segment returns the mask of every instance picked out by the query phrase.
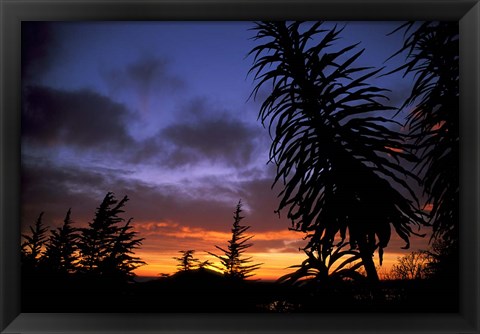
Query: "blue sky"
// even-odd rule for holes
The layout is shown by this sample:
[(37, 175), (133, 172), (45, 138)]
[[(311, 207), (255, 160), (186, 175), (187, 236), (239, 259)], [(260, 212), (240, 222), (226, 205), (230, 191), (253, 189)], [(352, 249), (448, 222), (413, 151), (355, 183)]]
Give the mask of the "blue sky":
[[(132, 199), (127, 206), (127, 215), (134, 217), (137, 229), (147, 237), (143, 250), (148, 263), (165, 261), (172, 256), (156, 257), (152, 254), (168, 254), (195, 246), (200, 250), (211, 250), (214, 243), (221, 243), (230, 227), (232, 213), (240, 197), (244, 203), (246, 222), (256, 236), (254, 252), (259, 254), (296, 253), (304, 243), (298, 234), (288, 231), (289, 222), (272, 214), (278, 203), (276, 197), (278, 190), (270, 190), (274, 175), (273, 165), (267, 165), (270, 141), (267, 130), (256, 120), (260, 101), (248, 100), (253, 87), (253, 76), (246, 76), (253, 60), (245, 56), (255, 45), (252, 22), (60, 22), (56, 23), (23, 23), (22, 73), (24, 94), (23, 102), (22, 145), (23, 190), (22, 223), (24, 228), (33, 222), (41, 211), (45, 211), (46, 223), (52, 227), (60, 224), (65, 213), (71, 206), (73, 219), (81, 226), (93, 218), (94, 211), (107, 191), (114, 191), (118, 198), (127, 195)], [(399, 57), (383, 64), (401, 45), (402, 35), (385, 36), (400, 24), (396, 22), (348, 22), (337, 47), (360, 42), (365, 51), (356, 65), (393, 68), (403, 60)], [(408, 94), (411, 78), (402, 79), (399, 74), (376, 79), (374, 84), (392, 89), (391, 102), (395, 106)], [(391, 250), (391, 260), (400, 253), (401, 241), (394, 239), (387, 251)], [(424, 247), (427, 241), (412, 237), (412, 246)], [(160, 270), (164, 264), (157, 264), (153, 270)], [(292, 257), (291, 264), (295, 264), (299, 257)], [(337, 23), (327, 22), (325, 26), (330, 27)]]

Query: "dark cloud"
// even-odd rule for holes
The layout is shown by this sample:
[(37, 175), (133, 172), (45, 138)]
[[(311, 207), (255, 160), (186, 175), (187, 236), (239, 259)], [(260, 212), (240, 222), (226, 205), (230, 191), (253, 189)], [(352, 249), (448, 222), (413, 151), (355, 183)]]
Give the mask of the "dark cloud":
[[(96, 208), (100, 203), (107, 191), (125, 189), (118, 189), (119, 180), (125, 177), (125, 172), (120, 170), (90, 167), (86, 168), (56, 165), (45, 159), (27, 157), (22, 160), (22, 223), (24, 227), (32, 223), (39, 213), (44, 211), (49, 225), (55, 222), (59, 223), (68, 209), (72, 207), (72, 215), (75, 221), (86, 223), (93, 217)], [(118, 196), (123, 196), (122, 192), (118, 192)]]
[(55, 23), (45, 22), (32, 22), (24, 21), (22, 24), (22, 33), (21, 42), (22, 51), (21, 55), (22, 63), (22, 83), (24, 84), (28, 81), (37, 78), (50, 69), (54, 63), (59, 58), (59, 54), (61, 50), (61, 45), (58, 37), (53, 28)]
[(181, 124), (170, 126), (162, 132), (163, 136), (172, 143), (177, 146), (178, 150), (173, 156), (175, 158), (169, 161), (175, 163), (182, 164), (207, 158), (214, 161), (222, 160), (232, 165), (237, 165), (248, 164), (251, 160), (251, 156), (254, 150), (255, 131), (245, 124), (239, 123), (233, 120), (223, 119), (211, 119), (194, 125), (186, 124)]
[(125, 162), (136, 164), (158, 164), (158, 166), (161, 166), (163, 160), (168, 159), (168, 150), (167, 143), (161, 139), (160, 135), (154, 135), (154, 136), (147, 138), (144, 140), (136, 142), (135, 145), (129, 148), (130, 149), (128, 154), (121, 157)]
[(21, 223), (21, 227), (22, 231), (26, 231), (29, 225), (32, 225), (41, 212), (45, 212), (44, 219), (44, 223), (51, 228), (60, 226), (63, 218), (68, 209), (72, 208), (72, 218), (78, 226), (83, 226), (94, 217), (95, 210), (105, 194), (98, 194), (97, 188), (84, 189), (93, 184), (100, 185), (103, 180), (103, 176), (92, 173), (76, 173), (72, 170), (63, 168), (53, 169), (49, 166), (44, 164), (35, 164), (22, 167)]
[(177, 117), (179, 121), (162, 130), (161, 135), (162, 139), (175, 146), (168, 160), (169, 166), (194, 164), (203, 160), (214, 162), (220, 162), (230, 166), (236, 166), (241, 169), (248, 165), (256, 155), (259, 149), (265, 148), (263, 140), (264, 136), (261, 129), (258, 125), (245, 122), (232, 111), (220, 110), (204, 99), (193, 99), (188, 103), (181, 107)]
[(168, 206), (178, 200), (172, 193), (169, 186), (159, 188), (131, 178), (135, 176), (134, 171), (94, 167), (82, 167), (80, 161), (75, 165), (60, 165), (48, 160), (33, 159), (27, 156), (22, 165), (22, 196), (23, 220), (24, 224), (29, 222), (41, 211), (46, 211), (57, 220), (70, 206), (81, 221), (86, 222), (92, 218), (95, 210), (107, 192), (112, 191), (119, 198), (126, 195), (132, 200), (127, 205), (127, 215), (143, 220), (158, 219), (163, 219), (162, 213), (156, 210), (160, 207)]
[(101, 75), (109, 87), (112, 95), (122, 94), (129, 91), (133, 92), (137, 100), (139, 111), (146, 112), (149, 110), (152, 97), (162, 94), (175, 92), (180, 89), (184, 88), (187, 84), (182, 79), (169, 72), (169, 63), (166, 59), (150, 56), (143, 56), (136, 61), (121, 68), (110, 68), (100, 70)]
[(256, 124), (246, 123), (230, 111), (216, 109), (205, 99), (194, 99), (180, 108), (180, 113), (175, 116), (175, 123), (159, 131), (154, 135), (143, 140), (137, 140), (129, 133), (129, 127), (135, 123), (136, 119), (126, 106), (88, 89), (69, 91), (40, 86), (30, 86), (24, 89), (22, 112), (22, 138), (25, 144), (38, 148), (66, 147), (72, 150), (95, 152), (103, 157), (115, 155), (118, 160), (133, 164), (150, 163), (171, 167), (193, 165), (203, 162), (218, 163), (243, 169), (257, 156), (257, 150), (265, 148), (265, 134), (263, 129)]
[(116, 103), (110, 99), (91, 90), (67, 91), (39, 86), (29, 86), (24, 92), (22, 110), (22, 135), (24, 139), (38, 146), (50, 146), (65, 145), (73, 148), (88, 149), (121, 150), (134, 144), (134, 140), (128, 133), (125, 125), (130, 116), (129, 112), (123, 105)]

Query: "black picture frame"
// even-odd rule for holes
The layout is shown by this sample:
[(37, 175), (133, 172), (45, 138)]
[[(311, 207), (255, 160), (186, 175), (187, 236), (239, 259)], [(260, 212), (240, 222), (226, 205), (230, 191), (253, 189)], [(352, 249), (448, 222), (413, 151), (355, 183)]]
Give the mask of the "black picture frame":
[[(174, 333), (208, 333), (212, 332), (245, 333), (289, 332), (294, 333), (367, 332), (422, 332), (479, 333), (479, 226), (479, 157), (480, 27), (480, 5), (477, 0), (425, 0), (421, 1), (399, 0), (386, 1), (332, 0), (328, 1), (260, 0), (141, 0), (101, 0), (0, 0), (1, 39), (0, 44), (1, 109), (0, 117), (0, 333), (49, 333), (92, 332), (141, 333), (145, 332)], [(460, 23), (460, 83), (461, 147), (460, 166), (461, 244), (460, 309), (458, 314), (445, 313), (357, 314), (115, 314), (64, 314), (20, 313), (20, 260), (19, 251), (20, 229), (19, 219), (20, 203), (20, 42), (21, 24), (22, 20), (45, 21), (97, 20), (257, 20), (261, 19), (276, 20), (454, 20)]]

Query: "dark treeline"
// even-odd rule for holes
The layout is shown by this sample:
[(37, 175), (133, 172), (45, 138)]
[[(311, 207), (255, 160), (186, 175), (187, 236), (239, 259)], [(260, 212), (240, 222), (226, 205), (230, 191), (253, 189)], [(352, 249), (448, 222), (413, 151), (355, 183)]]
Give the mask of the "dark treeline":
[(76, 228), (71, 218), (71, 209), (67, 212), (62, 226), (48, 232), (48, 228), (43, 223), (43, 211), (30, 229), (30, 234), (23, 234), (22, 253), (22, 306), (26, 312), (54, 309), (61, 312), (73, 307), (83, 308), (88, 305), (85, 310), (101, 308), (105, 305), (112, 305), (125, 294), (129, 283), (133, 282), (133, 270), (145, 263), (133, 254), (142, 243), (143, 238), (138, 238), (131, 225), (132, 218), (126, 221), (119, 216), (128, 199), (126, 195), (120, 202), (109, 191), (97, 209), (93, 220), (84, 228)]
[[(27, 312), (119, 312), (154, 311), (173, 312), (211, 310), (216, 311), (255, 311), (257, 307), (256, 299), (261, 295), (258, 284), (252, 285), (244, 279), (251, 277), (261, 264), (250, 264), (253, 258), (244, 256), (244, 252), (254, 244), (246, 243), (254, 237), (245, 235), (250, 226), (240, 225), (242, 208), (241, 200), (237, 205), (231, 230), (232, 236), (226, 249), (216, 246), (225, 255), (209, 254), (221, 260), (218, 266), (207, 260), (202, 262), (194, 257), (195, 250), (186, 250), (180, 251), (181, 256), (173, 258), (178, 261), (178, 271), (172, 275), (163, 275), (146, 283), (136, 282), (133, 270), (147, 263), (135, 256), (135, 250), (141, 246), (143, 238), (138, 238), (131, 224), (132, 218), (126, 220), (120, 216), (127, 201), (127, 195), (119, 202), (110, 191), (97, 209), (93, 220), (84, 228), (75, 227), (71, 217), (71, 209), (67, 212), (62, 226), (49, 231), (43, 221), (44, 212), (40, 214), (28, 233), (23, 235), (24, 241), (21, 248), (22, 260), (22, 311)], [(236, 298), (225, 300), (226, 295)]]

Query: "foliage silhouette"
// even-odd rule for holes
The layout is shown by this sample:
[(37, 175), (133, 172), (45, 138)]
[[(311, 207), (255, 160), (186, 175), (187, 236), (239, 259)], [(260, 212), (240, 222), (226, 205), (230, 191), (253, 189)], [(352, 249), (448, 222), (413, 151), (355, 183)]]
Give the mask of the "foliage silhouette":
[[(342, 244), (338, 245), (327, 252), (317, 253), (312, 251), (304, 250), (308, 258), (299, 265), (292, 266), (289, 268), (299, 268), (294, 272), (290, 273), (281, 277), (276, 281), (282, 284), (292, 285), (303, 289), (308, 293), (299, 300), (297, 298), (297, 304), (304, 308), (325, 311), (324, 308), (332, 307), (333, 308), (343, 305), (354, 303), (354, 294), (361, 294), (360, 288), (366, 284), (366, 277), (356, 271), (363, 266), (360, 252), (356, 250), (346, 249), (349, 243), (345, 242)], [(322, 299), (321, 307), (318, 302), (318, 298)]]
[[(335, 238), (340, 236), (343, 241), (348, 233), (351, 247), (359, 249), (364, 267), (371, 282), (378, 283), (378, 277), (372, 257), (377, 247), (381, 264), (384, 247), (388, 245), (391, 234), (391, 226), (406, 243), (405, 249), (409, 247), (409, 238), (414, 233), (411, 226), (419, 226), (423, 223), (416, 195), (408, 182), (418, 178), (402, 166), (401, 161), (416, 161), (415, 156), (408, 151), (412, 149), (401, 133), (388, 127), (401, 125), (390, 119), (395, 108), (384, 105), (380, 101), (385, 98), (386, 89), (373, 86), (367, 82), (380, 72), (366, 67), (354, 67), (354, 62), (362, 55), (363, 49), (352, 54), (357, 44), (334, 50), (333, 46), (342, 30), (335, 27), (331, 29), (322, 28), (322, 21), (311, 25), (298, 22), (260, 22), (253, 28), (256, 32), (255, 41), (267, 41), (253, 48), (249, 54), (255, 58), (249, 73), (253, 73), (257, 83), (252, 92), (252, 96), (256, 97), (260, 89), (271, 83), (271, 91), (260, 107), (259, 118), (265, 126), (267, 122), (273, 139), (270, 151), (270, 159), (277, 165), (277, 174), (272, 186), (283, 181), (278, 212), (287, 209), (287, 216), (292, 222), (292, 229), (307, 233), (308, 242), (305, 248), (308, 254), (328, 254), (334, 246)], [(380, 112), (387, 116), (375, 116)]]
[(112, 250), (106, 260), (101, 264), (100, 271), (111, 277), (115, 277), (122, 281), (133, 281), (134, 275), (132, 271), (139, 267), (146, 264), (146, 263), (138, 257), (134, 256), (134, 249), (138, 248), (141, 245), (144, 238), (138, 238), (136, 237), (138, 233), (132, 230), (133, 228), (130, 224), (133, 219), (129, 219), (125, 225), (119, 229), (113, 245)]
[(182, 256), (178, 257), (174, 257), (172, 258), (178, 261), (178, 263), (177, 267), (179, 271), (187, 271), (195, 269), (198, 267), (199, 260), (193, 257), (194, 252), (195, 254), (195, 250), (183, 250), (178, 252), (182, 254)]
[[(302, 285), (311, 284), (316, 284), (324, 286), (329, 286), (340, 283), (346, 279), (355, 280), (363, 280), (364, 276), (355, 271), (364, 265), (361, 260), (361, 254), (357, 251), (344, 249), (349, 243), (344, 243), (327, 252), (316, 253), (306, 250), (307, 259), (300, 265), (291, 266), (290, 268), (300, 268), (296, 271), (283, 276), (278, 279), (280, 283), (285, 282), (289, 282)], [(338, 263), (340, 259), (342, 262)]]
[(210, 265), (213, 267), (223, 271), (227, 277), (243, 279), (255, 275), (252, 273), (260, 268), (261, 264), (248, 264), (252, 262), (252, 257), (242, 257), (245, 250), (252, 246), (252, 243), (246, 243), (254, 236), (245, 236), (245, 233), (251, 226), (244, 226), (240, 225), (240, 221), (244, 218), (240, 215), (242, 211), (242, 204), (240, 199), (237, 205), (234, 215), (234, 222), (231, 230), (232, 234), (232, 238), (229, 242), (227, 250), (218, 246), (214, 246), (225, 254), (223, 255), (218, 255), (208, 252), (211, 255), (219, 259), (221, 263), (221, 267)]
[(430, 278), (437, 280), (449, 282), (452, 285), (458, 284), (458, 250), (453, 251), (451, 242), (442, 238), (437, 238), (432, 244), (430, 248), (426, 251), (430, 260), (428, 269)]
[(47, 229), (42, 222), (43, 213), (39, 216), (34, 227), (30, 227), (31, 235), (23, 235), (25, 240), (22, 246), (22, 309), (27, 312), (39, 311), (38, 305), (42, 304), (42, 311), (51, 312), (91, 312), (122, 311), (132, 301), (126, 297), (133, 293), (134, 275), (133, 270), (146, 263), (134, 255), (134, 251), (142, 244), (143, 238), (139, 238), (131, 225), (132, 218), (126, 222), (118, 216), (128, 199), (126, 195), (120, 202), (116, 200), (113, 193), (108, 192), (97, 210), (94, 220), (88, 224), (87, 228), (78, 229), (71, 226), (71, 210), (68, 210), (62, 226), (50, 231), (48, 240), (46, 235)]
[(424, 279), (430, 277), (430, 262), (431, 260), (428, 252), (424, 251), (415, 251), (410, 253), (399, 258), (398, 259), (397, 263), (392, 266), (391, 272), (388, 279), (397, 279), (401, 280), (414, 279)]
[[(311, 253), (298, 271), (284, 278), (284, 282), (288, 281), (295, 284), (281, 284), (277, 282), (264, 282), (257, 280), (231, 279), (231, 276), (206, 268), (200, 264), (198, 268), (178, 272), (169, 276), (146, 281), (129, 280), (129, 284), (117, 283), (125, 280), (125, 276), (121, 275), (113, 280), (104, 278), (112, 274), (107, 271), (108, 259), (100, 263), (101, 267), (93, 273), (85, 275), (79, 266), (72, 272), (60, 273), (52, 271), (50, 266), (41, 266), (39, 270), (27, 271), (22, 268), (22, 312), (290, 312), (313, 312), (378, 311), (383, 312), (404, 310), (407, 304), (409, 311), (444, 310), (452, 304), (445, 304), (445, 296), (432, 295), (431, 284), (424, 284), (423, 280), (410, 284), (403, 281), (380, 282), (380, 288), (397, 298), (393, 300), (371, 303), (371, 292), (363, 286), (362, 275), (356, 271), (362, 264), (359, 250), (347, 250), (348, 242), (332, 247), (330, 254)], [(138, 239), (131, 229), (130, 221), (116, 224), (118, 229), (110, 259), (125, 259), (112, 254), (120, 254), (125, 250), (133, 251), (130, 242)], [(47, 243), (45, 255), (36, 257), (42, 264), (47, 262), (50, 245), (58, 244), (53, 242), (54, 234), (60, 239), (67, 226), (75, 232), (63, 234), (71, 235), (79, 231), (71, 226), (70, 209), (65, 217), (63, 226), (52, 231)], [(239, 231), (247, 226), (241, 226), (241, 202), (239, 202), (234, 216), (237, 228), (231, 230)], [(118, 212), (120, 208), (112, 195), (107, 194), (110, 212)], [(249, 238), (242, 234), (237, 238), (231, 237), (246, 246)], [(36, 223), (43, 231), (42, 214)], [(32, 226), (31, 234), (38, 230)]]
[[(414, 22), (404, 23), (393, 32), (404, 31), (404, 45), (392, 57), (405, 53), (407, 58), (405, 64), (397, 68), (392, 72), (404, 72), (404, 76), (408, 74), (415, 74), (415, 82), (409, 97), (404, 103), (403, 108), (413, 105), (408, 117), (408, 126), (418, 148), (418, 153), (421, 158), (416, 167), (423, 176), (423, 183), (428, 202), (432, 204), (430, 216), (433, 227), (432, 239), (443, 239), (444, 246), (458, 262), (459, 186), (459, 31), (458, 22), (432, 22), (428, 21), (419, 24)], [(458, 265), (453, 265), (450, 270), (458, 271)]]
[(405, 76), (409, 74), (414, 75), (415, 81), (410, 95), (404, 104), (403, 108), (411, 107), (407, 124), (414, 142), (418, 147), (417, 153), (420, 159), (416, 167), (422, 179), (427, 202), (431, 204), (430, 221), (434, 229), (430, 242), (433, 242), (429, 255), (430, 255), (429, 272), (433, 286), (442, 291), (443, 300), (458, 308), (459, 284), (459, 139), (459, 29), (458, 22), (426, 22), (420, 23), (408, 22), (398, 27), (393, 33), (404, 30), (404, 44), (392, 57), (402, 54), (406, 54), (405, 64), (395, 69), (394, 72), (403, 72)]
[(125, 211), (121, 210), (129, 199), (126, 195), (122, 200), (117, 201), (113, 193), (108, 192), (100, 205), (97, 209), (94, 220), (88, 224), (88, 227), (81, 229), (81, 233), (79, 241), (79, 248), (81, 257), (80, 264), (80, 271), (89, 274), (93, 274), (115, 279), (128, 280), (132, 280), (132, 270), (145, 263), (137, 257), (132, 256), (133, 250), (137, 248), (141, 245), (143, 238), (136, 238), (136, 232), (132, 231), (131, 218), (124, 226), (120, 226), (124, 219), (117, 216)]
[(77, 243), (79, 236), (78, 229), (71, 226), (72, 222), (71, 217), (71, 209), (69, 209), (64, 219), (63, 226), (51, 231), (49, 239), (46, 245), (45, 259), (44, 260), (45, 264), (51, 271), (61, 273), (73, 273), (76, 269), (78, 261), (78, 253), (77, 255), (78, 248)]
[(42, 219), (45, 212), (41, 212), (38, 217), (34, 225), (29, 227), (31, 235), (26, 234), (22, 234), (22, 236), (25, 240), (21, 246), (21, 253), (22, 265), (25, 270), (33, 270), (39, 267), (44, 254), (44, 249), (45, 243), (47, 239), (47, 235), (48, 227), (44, 226)]

